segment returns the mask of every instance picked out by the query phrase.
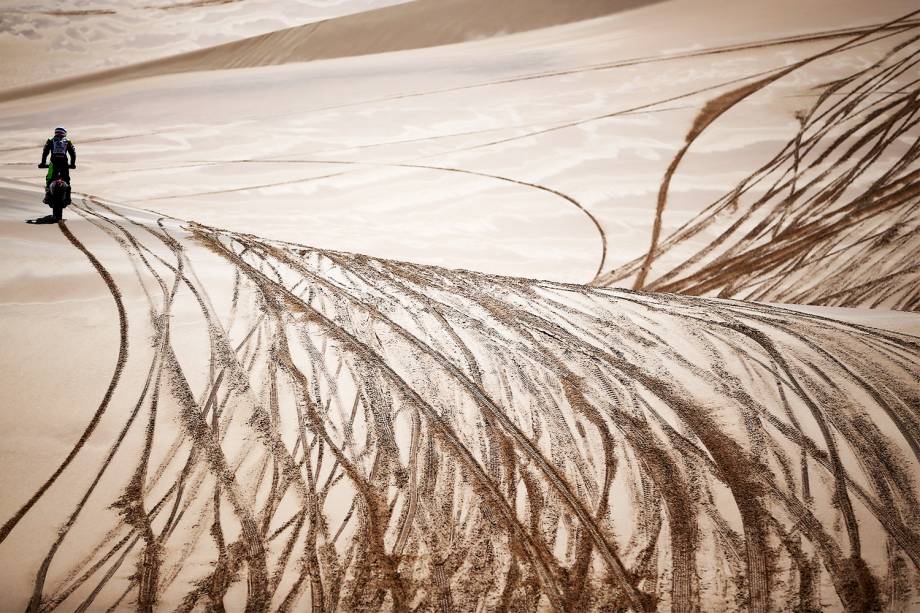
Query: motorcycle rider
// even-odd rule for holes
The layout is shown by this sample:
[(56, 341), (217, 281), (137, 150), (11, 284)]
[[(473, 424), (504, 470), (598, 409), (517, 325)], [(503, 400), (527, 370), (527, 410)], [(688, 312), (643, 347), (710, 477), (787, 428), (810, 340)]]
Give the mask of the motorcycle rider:
[[(37, 167), (49, 169), (46, 176), (46, 191), (44, 201), (45, 205), (50, 203), (50, 195), (49, 186), (55, 179), (59, 177), (70, 185), (69, 169), (76, 169), (76, 153), (74, 143), (67, 138), (67, 130), (59, 125), (54, 131), (54, 136), (45, 142), (41, 162)], [(68, 189), (67, 204), (70, 204)], [(50, 154), (50, 164), (46, 163)]]

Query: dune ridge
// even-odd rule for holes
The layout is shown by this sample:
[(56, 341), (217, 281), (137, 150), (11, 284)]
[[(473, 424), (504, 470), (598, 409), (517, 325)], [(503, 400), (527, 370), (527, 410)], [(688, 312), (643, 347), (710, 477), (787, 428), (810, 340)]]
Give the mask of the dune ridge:
[(409, 2), (285, 29), (187, 53), (45, 83), (32, 84), (0, 91), (0, 102), (72, 88), (95, 86), (119, 81), (175, 73), (252, 67), (390, 52), (458, 43), (470, 40), (520, 32), (589, 19), (646, 5), (661, 0), (569, 0), (562, 2), (551, 0), (506, 0), (496, 3), (489, 0), (414, 0)]

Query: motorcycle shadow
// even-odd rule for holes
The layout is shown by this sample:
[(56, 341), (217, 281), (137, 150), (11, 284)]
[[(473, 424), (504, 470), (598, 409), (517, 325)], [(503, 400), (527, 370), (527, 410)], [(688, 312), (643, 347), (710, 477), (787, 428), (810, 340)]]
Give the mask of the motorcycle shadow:
[(43, 217), (34, 219), (30, 219), (26, 220), (26, 223), (31, 224), (55, 224), (64, 219), (55, 219), (53, 215), (48, 215)]

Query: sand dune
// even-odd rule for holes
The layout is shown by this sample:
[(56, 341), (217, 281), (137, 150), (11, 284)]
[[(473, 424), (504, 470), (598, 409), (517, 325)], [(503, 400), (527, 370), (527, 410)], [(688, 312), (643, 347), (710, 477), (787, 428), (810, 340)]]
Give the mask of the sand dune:
[(0, 91), (0, 101), (81, 87), (96, 86), (129, 78), (140, 78), (172, 73), (262, 66), (396, 51), (437, 46), (520, 32), (592, 18), (645, 5), (658, 0), (568, 0), (564, 3), (553, 0), (504, 0), (498, 3), (487, 0), (415, 0), (406, 3), (281, 30), (183, 54), (104, 71), (90, 75), (82, 75)]
[[(917, 180), (920, 140), (912, 139), (920, 126), (917, 81), (913, 76), (920, 52), (916, 42), (916, 22), (896, 20), (891, 25), (903, 24), (908, 38), (895, 37), (888, 52), (876, 62), (815, 88), (815, 103), (794, 115), (800, 127), (776, 155), (664, 240), (659, 240), (661, 217), (666, 206), (671, 178), (694, 141), (719, 117), (750, 96), (815, 61), (877, 36), (888, 38), (884, 30), (871, 30), (755, 82), (712, 98), (699, 113), (681, 148), (667, 169), (660, 188), (655, 223), (648, 253), (597, 279), (598, 284), (631, 283), (636, 289), (807, 304), (883, 306), (903, 310), (920, 310), (920, 287), (913, 280), (920, 272), (920, 184)], [(648, 276), (655, 259), (716, 225), (719, 229), (709, 242), (688, 256), (686, 260), (652, 280)], [(888, 165), (879, 161), (889, 154)]]
[[(0, 107), (0, 383), (0, 488), (0, 610), (469, 611), (909, 611), (920, 607), (920, 111), (916, 73), (920, 27), (915, 6), (901, 0), (744, 3), (684, 0), (636, 5), (611, 2), (497, 3), (425, 0), (95, 76), (62, 96), (9, 97)], [(21, 223), (45, 213), (35, 161), (48, 126), (65, 120), (79, 146), (74, 202), (61, 225)]]
[(391, 5), (401, 0), (287, 0), (281, 5), (261, 0), (235, 0), (231, 2), (178, 2), (154, 0), (93, 0), (89, 2), (62, 2), (58, 0), (5, 0), (0, 21), (0, 89), (55, 80), (174, 55), (287, 28)]
[[(42, 143), (49, 120), (67, 117), (85, 157), (78, 175), (79, 189), (179, 217), (323, 247), (513, 275), (592, 282), (632, 286), (648, 255), (655, 218), (660, 218), (660, 243), (651, 260), (647, 287), (658, 289), (658, 278), (698, 257), (680, 273), (694, 278), (672, 285), (681, 291), (773, 301), (811, 301), (850, 306), (910, 307), (920, 274), (914, 267), (918, 217), (911, 182), (912, 96), (911, 70), (917, 22), (904, 2), (889, 2), (871, 9), (857, 2), (833, 11), (791, 3), (755, 15), (736, 7), (726, 28), (714, 17), (730, 11), (719, 2), (659, 4), (575, 24), (429, 49), (255, 68), (166, 75), (90, 88), (59, 98), (46, 96), (8, 101), (0, 114), (0, 160), (7, 176), (34, 180), (35, 172), (22, 156)], [(666, 173), (703, 110), (755, 83), (764, 86), (729, 107), (696, 138), (674, 170), (660, 216), (654, 210)], [(801, 260), (804, 283), (793, 292), (769, 286)], [(876, 180), (898, 193), (875, 207), (861, 206)], [(834, 167), (863, 138), (881, 138)], [(855, 77), (866, 91), (852, 93), (838, 84)], [(810, 112), (796, 170), (796, 138)], [(720, 281), (718, 257), (736, 256)], [(768, 247), (773, 235), (784, 237), (783, 250)], [(753, 271), (743, 270), (748, 257), (759, 260)], [(865, 286), (877, 267), (883, 280)], [(872, 84), (892, 73), (884, 89)], [(791, 198), (796, 214), (782, 215)]]
[[(600, 289), (433, 268), (277, 242), (140, 213), (88, 198), (71, 208), (66, 225), (46, 227), (96, 279), (110, 303), (110, 379), (84, 429), (59, 450), (40, 453), (5, 504), (0, 543), (20, 552), (18, 569), (3, 579), (8, 602), (34, 611), (158, 606), (189, 610), (231, 601), (247, 608), (385, 610), (503, 606), (516, 610), (568, 609), (707, 610), (840, 607), (850, 610), (907, 605), (920, 556), (916, 492), (920, 470), (917, 364), (920, 339), (767, 306)], [(59, 532), (24, 532), (37, 522), (64, 526)], [(183, 332), (193, 320), (204, 335)], [(5, 380), (4, 390), (28, 383)]]

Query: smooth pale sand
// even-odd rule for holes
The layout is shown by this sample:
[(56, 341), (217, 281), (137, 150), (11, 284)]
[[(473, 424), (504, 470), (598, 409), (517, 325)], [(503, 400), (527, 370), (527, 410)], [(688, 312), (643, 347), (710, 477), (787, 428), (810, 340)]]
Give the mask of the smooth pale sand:
[(91, 3), (35, 2), (31, 0), (10, 0), (4, 3), (3, 20), (0, 24), (0, 47), (5, 61), (0, 65), (0, 79), (6, 87), (41, 83), (196, 50), (292, 27), (315, 23), (352, 13), (359, 13), (398, 3), (401, 0), (290, 0), (282, 4), (253, 0), (188, 2), (183, 0), (152, 0), (142, 3), (117, 0), (95, 0)]
[[(752, 81), (752, 76), (791, 65), (913, 10), (911, 2), (411, 3), (359, 13), (388, 3), (295, 4), (277, 24), (254, 2), (202, 5), (189, 14), (223, 24), (198, 50), (169, 43), (134, 49), (139, 66), (82, 76), (55, 93), (4, 64), (0, 91), (0, 609), (202, 609), (221, 599), (228, 609), (908, 610), (920, 604), (920, 314), (872, 307), (900, 304), (917, 291), (920, 271), (898, 272), (899, 292), (782, 303), (767, 292), (757, 302), (630, 292), (636, 274), (603, 284), (649, 248), (660, 182), (691, 126), (709, 100)], [(727, 111), (690, 149), (671, 185), (660, 236), (666, 238), (729, 192), (796, 136), (795, 113), (814, 103), (822, 86), (885, 59), (914, 29), (809, 63)], [(48, 126), (66, 122), (79, 149), (76, 197), (63, 225), (24, 225), (44, 213), (35, 165)], [(853, 228), (867, 243), (896, 226), (893, 254), (918, 250), (916, 199)], [(655, 259), (648, 280), (660, 279), (731, 226), (736, 210)], [(882, 151), (851, 188), (856, 194), (891, 169), (919, 135), (915, 126)], [(111, 32), (112, 19), (148, 19), (127, 13), (70, 16), (89, 32)], [(827, 296), (861, 282), (843, 266)], [(0, 50), (24, 52), (39, 44), (0, 37)], [(313, 35), (304, 23), (331, 14), (358, 14), (324, 23)], [(791, 274), (774, 295), (811, 282)], [(150, 20), (152, 32), (177, 22), (168, 14)], [(885, 85), (913, 88), (909, 73)], [(97, 51), (119, 46), (119, 38), (101, 39)], [(246, 27), (233, 29), (233, 16), (247, 16)]]

